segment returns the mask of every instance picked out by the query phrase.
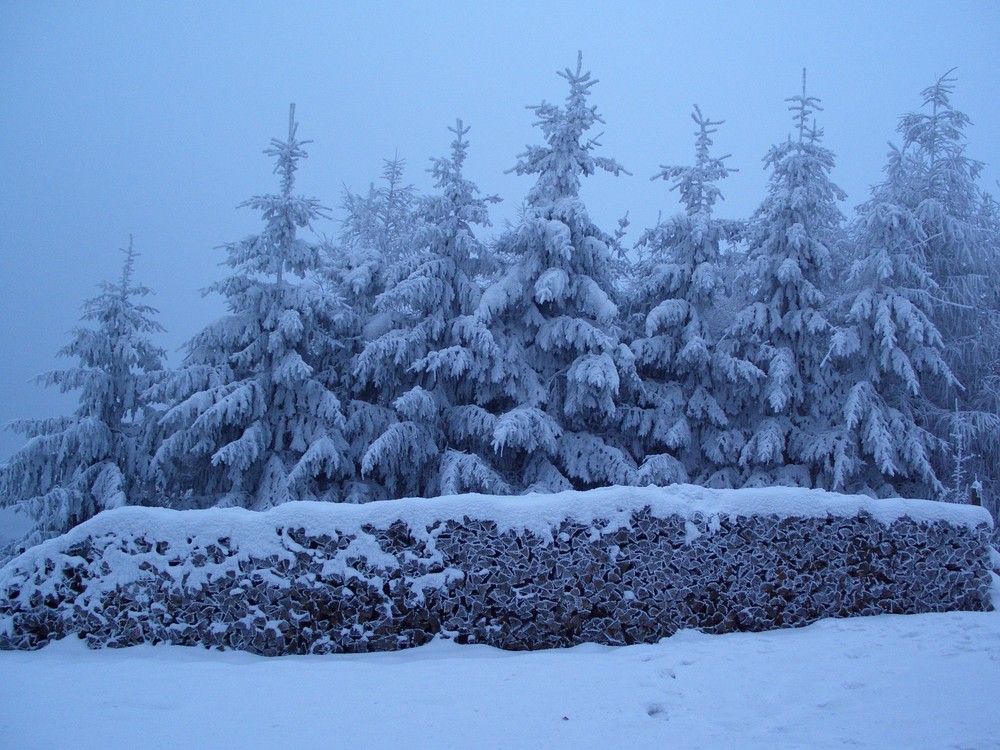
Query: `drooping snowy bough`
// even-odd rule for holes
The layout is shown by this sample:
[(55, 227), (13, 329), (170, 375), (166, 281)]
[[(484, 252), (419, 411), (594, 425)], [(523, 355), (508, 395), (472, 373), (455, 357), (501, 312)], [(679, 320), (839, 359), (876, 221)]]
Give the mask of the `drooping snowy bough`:
[(714, 490), (678, 485), (667, 488), (617, 488), (521, 497), (470, 495), (349, 505), (308, 502), (289, 503), (264, 513), (235, 509), (176, 511), (130, 507), (109, 511), (25, 553), (0, 570), (0, 648), (31, 649), (75, 632), (95, 647), (161, 642), (241, 649), (265, 655), (389, 650), (422, 644), (437, 636), (513, 649), (534, 649), (590, 642), (621, 644), (653, 641), (686, 627), (714, 633), (799, 626), (823, 617), (989, 609), (991, 516), (981, 508), (913, 500), (879, 500), (800, 489)]

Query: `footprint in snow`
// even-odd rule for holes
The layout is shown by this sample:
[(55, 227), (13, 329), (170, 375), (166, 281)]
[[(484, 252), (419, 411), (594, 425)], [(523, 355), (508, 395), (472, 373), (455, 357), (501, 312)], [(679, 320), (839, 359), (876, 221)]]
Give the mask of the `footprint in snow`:
[(657, 703), (652, 703), (647, 706), (646, 711), (647, 715), (653, 718), (657, 718), (665, 720), (669, 718), (666, 712), (666, 708), (663, 704)]

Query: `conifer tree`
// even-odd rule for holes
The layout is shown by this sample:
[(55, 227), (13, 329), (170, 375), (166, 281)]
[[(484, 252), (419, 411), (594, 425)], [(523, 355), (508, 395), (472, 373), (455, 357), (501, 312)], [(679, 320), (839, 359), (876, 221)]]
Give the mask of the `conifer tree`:
[(837, 240), (842, 216), (836, 204), (846, 196), (830, 179), (835, 155), (821, 145), (822, 133), (811, 120), (813, 113), (820, 110), (818, 98), (806, 95), (804, 71), (802, 94), (788, 99), (798, 133), (770, 150), (763, 162), (771, 171), (767, 196), (751, 219), (745, 236), (748, 246), (747, 276), (751, 285), (751, 302), (737, 315), (727, 334), (736, 343), (737, 353), (757, 366), (766, 376), (757, 388), (748, 391), (744, 410), (747, 439), (739, 457), (750, 484), (822, 484), (834, 446), (829, 426), (829, 370), (822, 365), (829, 348), (830, 327), (824, 312), (825, 301), (822, 289), (832, 246)]
[(476, 405), (477, 385), (485, 380), (499, 353), (481, 346), (490, 339), (474, 314), (482, 292), (476, 278), (487, 266), (490, 254), (472, 231), (472, 225), (489, 226), (488, 204), (498, 199), (479, 196), (479, 188), (461, 174), (468, 150), (467, 129), (460, 120), (450, 130), (455, 136), (450, 157), (434, 159), (431, 171), (438, 193), (420, 201), (412, 249), (398, 265), (401, 281), (380, 295), (375, 308), (399, 321), (396, 327), (369, 343), (358, 359), (355, 372), (359, 382), (377, 387), (395, 412), (395, 419), (369, 446), (362, 461), (365, 474), (379, 474), (394, 493), (421, 495), (467, 491), (506, 492), (510, 488), (490, 465), (490, 435), (484, 429), (492, 417)]
[(287, 141), (273, 139), (265, 154), (276, 159), (275, 171), (280, 177), (280, 192), (253, 197), (241, 205), (260, 211), (266, 226), (261, 233), (225, 246), (231, 275), (207, 288), (224, 296), (229, 314), (206, 327), (189, 342), (184, 363), (155, 393), (170, 406), (162, 419), (166, 435), (156, 455), (159, 483), (166, 492), (189, 494), (191, 503), (213, 503), (263, 509), (294, 499), (337, 498), (337, 482), (350, 474), (343, 431), (344, 422), (340, 403), (320, 363), (336, 342), (329, 336), (343, 312), (341, 300), (304, 277), (319, 273), (322, 265), (319, 246), (296, 236), (324, 213), (317, 199), (294, 194), (294, 177), (308, 141), (299, 141), (292, 104)]
[[(970, 396), (973, 407), (982, 413), (1000, 415), (1000, 279), (997, 279), (983, 299), (980, 345), (982, 349), (979, 355), (982, 366)], [(993, 439), (989, 438), (990, 428), (986, 425), (986, 440), (981, 441), (970, 467), (965, 468), (965, 476), (971, 479), (970, 496), (978, 481), (980, 486), (977, 494), (982, 497), (982, 484), (988, 484), (989, 501), (984, 503), (991, 511), (1000, 528), (1000, 429), (992, 428)], [(980, 217), (983, 227), (987, 233), (987, 241), (992, 247), (991, 254), (996, 257), (991, 268), (995, 271), (1000, 270), (1000, 246), (1000, 202), (984, 191), (981, 204)], [(966, 446), (971, 447), (972, 441), (967, 437), (962, 437)]]
[(376, 313), (374, 303), (379, 294), (396, 281), (392, 276), (394, 266), (413, 251), (412, 235), (417, 221), (417, 195), (414, 187), (404, 182), (405, 160), (397, 156), (390, 160), (385, 159), (379, 187), (372, 183), (366, 196), (345, 190), (341, 206), (344, 212), (339, 240), (323, 243), (324, 263), (320, 279), (343, 298), (354, 318), (356, 354), (363, 348), (365, 336), (372, 337), (371, 328), (378, 334), (387, 330), (388, 323)]
[[(385, 293), (395, 288), (415, 262), (413, 236), (417, 221), (416, 196), (412, 186), (403, 185), (403, 159), (386, 160), (380, 188), (371, 187), (367, 199), (345, 197), (344, 206), (348, 212), (343, 224), (342, 245), (338, 258), (331, 265), (339, 270), (339, 285), (361, 279), (363, 296), (353, 289), (346, 291), (354, 323), (354, 335), (344, 373), (349, 386), (348, 431), (357, 478), (352, 485), (353, 500), (360, 501), (420, 494), (427, 463), (433, 460), (434, 452), (422, 443), (426, 435), (412, 420), (400, 427), (400, 410), (409, 411), (396, 401), (413, 378), (399, 362), (376, 362), (372, 351), (398, 341), (410, 318), (408, 309), (379, 302)], [(436, 422), (437, 409), (422, 403), (421, 416)], [(373, 446), (382, 459), (381, 464), (371, 456)], [(343, 271), (355, 266), (364, 274)]]
[[(692, 118), (697, 126), (694, 166), (661, 166), (661, 171), (650, 179), (670, 181), (672, 190), (678, 190), (685, 211), (645, 232), (637, 244), (643, 257), (638, 265), (633, 293), (635, 305), (644, 315), (640, 336), (631, 344), (650, 408), (634, 408), (632, 417), (649, 453), (643, 469), (672, 469), (670, 473), (656, 477), (659, 483), (692, 479), (698, 483), (731, 486), (739, 481), (733, 474), (743, 443), (742, 433), (731, 423), (739, 404), (735, 394), (764, 376), (755, 366), (732, 356), (718, 340), (721, 327), (719, 307), (726, 279), (719, 248), (733, 232), (733, 223), (713, 217), (713, 206), (723, 197), (716, 183), (734, 171), (724, 165), (728, 156), (711, 156), (712, 137), (721, 123), (707, 119), (696, 105)], [(672, 455), (680, 455), (683, 464), (672, 461)]]
[(397, 418), (390, 399), (385, 399), (381, 383), (362, 382), (353, 376), (358, 358), (369, 344), (398, 325), (400, 321), (393, 310), (376, 310), (376, 301), (382, 293), (399, 281), (399, 267), (409, 261), (414, 247), (412, 237), (417, 218), (417, 195), (414, 187), (404, 181), (405, 161), (398, 156), (385, 161), (380, 185), (372, 184), (366, 196), (345, 191), (342, 204), (345, 215), (338, 241), (324, 243), (325, 262), (320, 278), (329, 289), (345, 301), (345, 311), (332, 334), (337, 345), (324, 356), (323, 369), (345, 408), (346, 423), (345, 430), (353, 477), (345, 485), (344, 499), (352, 503), (383, 499), (392, 493), (376, 476), (363, 473), (363, 458), (370, 445)]
[(670, 454), (648, 456), (646, 466), (653, 460), (667, 467), (671, 453), (681, 455), (683, 462), (672, 481), (694, 479), (697, 483), (729, 486), (736, 483), (731, 468), (737, 465), (743, 442), (742, 434), (731, 422), (739, 405), (734, 393), (756, 383), (763, 374), (750, 363), (733, 357), (717, 339), (722, 326), (719, 307), (724, 295), (725, 275), (719, 248), (734, 232), (733, 222), (716, 219), (711, 212), (723, 195), (716, 183), (735, 171), (724, 164), (728, 156), (711, 156), (712, 136), (723, 122), (712, 122), (695, 106), (691, 119), (697, 124), (694, 166), (664, 166), (650, 179), (666, 179), (679, 194), (685, 211), (645, 232), (637, 244), (643, 253), (636, 274), (638, 281), (634, 289), (637, 307), (645, 313), (640, 336), (631, 344), (651, 409), (636, 409), (637, 426), (653, 451), (667, 449)]
[(937, 496), (944, 490), (932, 464), (944, 444), (927, 429), (928, 387), (936, 382), (955, 383), (944, 357), (944, 342), (932, 319), (934, 295), (939, 291), (929, 271), (924, 231), (913, 209), (900, 204), (897, 189), (901, 154), (891, 152), (886, 181), (873, 191), (873, 197), (860, 207), (852, 228), (853, 242), (861, 256), (851, 269), (844, 326), (833, 335), (831, 352), (841, 374), (831, 396), (840, 405), (832, 467), (832, 489), (867, 492), (878, 495), (900, 494)]
[[(366, 195), (357, 194), (345, 189), (341, 205), (346, 213), (342, 223), (341, 244), (357, 251), (373, 251), (391, 263), (409, 254), (413, 249), (410, 237), (417, 221), (417, 206), (418, 198), (415, 187), (404, 180), (406, 161), (397, 154), (391, 159), (384, 159), (380, 185), (371, 184)], [(338, 253), (333, 261), (343, 255)]]
[[(1000, 250), (992, 198), (977, 184), (984, 164), (966, 155), (968, 116), (951, 105), (955, 82), (950, 70), (922, 92), (923, 110), (902, 116), (898, 128), (903, 144), (893, 158), (891, 179), (895, 203), (912, 214), (920, 229), (924, 255), (934, 282), (932, 320), (944, 339), (944, 358), (956, 378), (955, 386), (940, 378), (929, 391), (936, 408), (928, 423), (939, 438), (952, 443), (952, 435), (961, 434), (963, 443), (983, 447), (970, 457), (970, 472), (1000, 487), (1000, 439), (1000, 420), (996, 395), (988, 375), (1000, 343)], [(955, 455), (939, 455), (939, 475), (951, 475)]]
[(136, 254), (130, 241), (118, 282), (102, 282), (100, 294), (84, 302), (82, 320), (92, 324), (74, 329), (70, 343), (58, 351), (59, 356), (79, 360), (76, 366), (43, 374), (36, 382), (80, 395), (73, 416), (15, 421), (7, 427), (25, 435), (29, 441), (0, 468), (0, 505), (22, 507), (37, 525), (25, 542), (33, 543), (66, 531), (103, 510), (146, 501), (151, 425), (156, 419), (145, 393), (162, 369), (163, 351), (152, 343), (150, 336), (163, 330), (153, 317), (157, 311), (140, 300), (153, 292), (133, 279)]
[(621, 441), (619, 404), (638, 388), (631, 351), (618, 341), (618, 309), (613, 300), (613, 265), (609, 249), (614, 240), (593, 224), (579, 195), (581, 179), (602, 170), (618, 176), (624, 169), (614, 160), (592, 154), (598, 143), (584, 134), (603, 120), (587, 99), (596, 80), (582, 70), (582, 56), (575, 67), (559, 73), (570, 86), (564, 107), (546, 103), (532, 107), (546, 144), (527, 147), (511, 171), (538, 176), (519, 223), (498, 239), (497, 252), (511, 263), (509, 270), (483, 293), (476, 315), (491, 333), (490, 347), (502, 353), (479, 394), (480, 406), (496, 415), (491, 441), (512, 484), (544, 491), (635, 482), (636, 465)]

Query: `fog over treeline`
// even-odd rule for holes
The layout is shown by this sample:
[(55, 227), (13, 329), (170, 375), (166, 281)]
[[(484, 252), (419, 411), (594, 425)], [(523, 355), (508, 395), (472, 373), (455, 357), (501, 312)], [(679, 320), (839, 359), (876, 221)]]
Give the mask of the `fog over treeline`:
[[(157, 308), (134, 322), (150, 349), (128, 369), (173, 372), (169, 378), (135, 387), (110, 416), (137, 428), (136, 408), (151, 405), (141, 449), (126, 449), (138, 464), (107, 486), (123, 502), (240, 502), (280, 473), (265, 451), (244, 468), (246, 488), (184, 466), (180, 483), (144, 472), (165, 465), (181, 414), (170, 410), (195, 393), (186, 341), (202, 341), (201, 368), (237, 345), (210, 322), (233, 311), (241, 275), (262, 283), (284, 263), (280, 284), (315, 284), (325, 302), (304, 301), (329, 340), (325, 363), (303, 360), (337, 402), (344, 429), (299, 425), (287, 433), (324, 435), (332, 444), (310, 460), (331, 500), (439, 492), (444, 479), (502, 491), (685, 479), (731, 486), (778, 481), (874, 492), (964, 497), (988, 472), (991, 421), (989, 231), (999, 126), (989, 59), (996, 59), (996, 11), (984, 5), (938, 13), (934, 6), (747, 11), (736, 5), (566, 13), (560, 7), (533, 8), (535, 24), (510, 15), (461, 8), (335, 11), (303, 3), (290, 15), (266, 6), (109, 6), (3, 9), (0, 155), (7, 170), (2, 211), (5, 337), (0, 418), (37, 419), (82, 410), (79, 376), (65, 376), (68, 394), (28, 382), (34, 374), (77, 365), (85, 350), (68, 328), (115, 295)], [(270, 161), (258, 155), (270, 136), (288, 143), (287, 102), (295, 101), (308, 159), (294, 155), (294, 195), (316, 196), (319, 205), (296, 209), (297, 239), (285, 261), (233, 261), (233, 242), (269, 231), (267, 205), (231, 210), (250, 195), (282, 195)], [(781, 162), (775, 151), (812, 147), (821, 258), (795, 258), (805, 286), (792, 292), (766, 241), (780, 219)], [(901, 219), (883, 206), (908, 207), (911, 251), (921, 256), (922, 274), (894, 281), (904, 298), (888, 303), (918, 350), (906, 350), (912, 373), (891, 350), (872, 355), (885, 335), (863, 332), (857, 290), (887, 262), (864, 254), (895, 242)], [(591, 166), (576, 160), (580, 186), (550, 183), (536, 148), (555, 148), (543, 124), (572, 105), (556, 69), (574, 73), (580, 47), (599, 82), (584, 98), (604, 119), (572, 131)], [(458, 252), (446, 242), (435, 250), (429, 226), (467, 238), (459, 275), (451, 278), (454, 306), (437, 305), (438, 322), (418, 325), (424, 282), (405, 283), (428, 253)], [(457, 334), (457, 318), (473, 315), (505, 353), (484, 349), (453, 369), (454, 384), (419, 360)], [(470, 208), (463, 227), (438, 227), (448, 189), (440, 170), (459, 173), (501, 201)], [(935, 145), (899, 118), (934, 118), (925, 90), (939, 81), (950, 114)], [(751, 307), (777, 299), (813, 312), (795, 316), (809, 335), (777, 331)], [(931, 197), (960, 225), (940, 249), (927, 212)], [(66, 466), (10, 492), (20, 501), (87, 468)], [(484, 409), (478, 436), (443, 417), (448, 404)], [(917, 400), (888, 404), (880, 427), (833, 413), (848, 404), (869, 418), (887, 393)], [(414, 326), (434, 343), (377, 351), (382, 337)], [(552, 332), (525, 309), (549, 318), (586, 317), (595, 331)], [(706, 344), (705, 355), (684, 365), (680, 353), (693, 324)], [(375, 250), (368, 287), (360, 287), (352, 262)], [(709, 286), (695, 271), (714, 252), (719, 265)], [(123, 277), (118, 251), (133, 236), (136, 255)], [(350, 407), (354, 401), (376, 406), (363, 430)], [(580, 272), (608, 298), (600, 304), (574, 280)], [(3, 433), (4, 456), (24, 447), (24, 435)], [(304, 437), (285, 445), (271, 434), (271, 446), (306, 455)], [(566, 384), (570, 373), (598, 393), (574, 393)], [(940, 187), (942, 164), (965, 181)], [(209, 464), (228, 439), (201, 445)], [(788, 351), (800, 382), (780, 376)], [(694, 392), (712, 395), (725, 420), (706, 401), (691, 405)], [(456, 116), (471, 130), (454, 146)], [(525, 468), (516, 452), (553, 466)], [(308, 413), (338, 410), (306, 399)], [(883, 333), (887, 318), (875, 316), (870, 331)], [(31, 428), (53, 435), (59, 420)], [(682, 254), (702, 259), (683, 272)], [(102, 278), (115, 290), (93, 297)], [(93, 450), (94, 467), (114, 454)], [(429, 396), (400, 402), (415, 387)], [(300, 462), (283, 455), (285, 475)]]
[(787, 485), (993, 504), (1000, 428), (1000, 204), (981, 183), (983, 164), (967, 152), (968, 116), (953, 105), (957, 80), (949, 70), (922, 90), (916, 107), (900, 117), (880, 180), (853, 213), (841, 211), (847, 194), (832, 179), (837, 155), (824, 144), (823, 108), (802, 74), (800, 88), (785, 99), (792, 127), (764, 156), (768, 183), (756, 209), (747, 217), (722, 218), (715, 213), (733, 169), (714, 144), (724, 123), (693, 107), (693, 154), (681, 165), (664, 165), (651, 177), (677, 191), (683, 210), (659, 219), (629, 242), (627, 214), (609, 229), (594, 223), (581, 188), (596, 173), (624, 176), (629, 170), (601, 149), (594, 79), (578, 52), (575, 64), (557, 72), (567, 86), (564, 100), (530, 106), (537, 134), (508, 171), (534, 179), (512, 219), (490, 235), (490, 211), (502, 197), (483, 193), (465, 174), (470, 128), (459, 118), (450, 128), (450, 150), (431, 161), (432, 189), (424, 194), (407, 181), (404, 161), (395, 155), (365, 192), (342, 191), (340, 232), (317, 240), (309, 235), (328, 214), (327, 201), (300, 193), (296, 182), (309, 154), (292, 104), (286, 131), (265, 149), (278, 185), (241, 203), (263, 220), (258, 232), (223, 245), (228, 272), (202, 292), (222, 298), (226, 311), (190, 338), (179, 366), (171, 366), (156, 339), (163, 331), (130, 240), (119, 275), (84, 303), (83, 323), (58, 353), (76, 364), (41, 376), (39, 382), (79, 398), (72, 415), (11, 423), (28, 441), (0, 469), (0, 503), (21, 509), (36, 522), (27, 542), (62, 532), (105, 509), (134, 504), (187, 508), (234, 505), (263, 510), (294, 499), (351, 502), (472, 492), (507, 495), (618, 485), (693, 483), (714, 487)]

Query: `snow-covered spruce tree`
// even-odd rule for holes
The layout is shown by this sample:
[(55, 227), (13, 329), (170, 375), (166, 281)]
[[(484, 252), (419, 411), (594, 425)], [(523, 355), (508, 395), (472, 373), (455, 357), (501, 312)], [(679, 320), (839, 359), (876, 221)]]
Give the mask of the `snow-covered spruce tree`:
[(751, 218), (745, 236), (748, 254), (746, 274), (751, 286), (751, 302), (737, 314), (726, 335), (735, 346), (735, 353), (760, 368), (766, 377), (744, 395), (743, 416), (747, 439), (739, 458), (749, 484), (825, 485), (836, 447), (828, 413), (834, 406), (829, 397), (831, 368), (823, 366), (831, 330), (824, 313), (825, 300), (821, 290), (828, 267), (830, 248), (837, 240), (843, 218), (836, 204), (846, 196), (830, 179), (835, 155), (820, 144), (822, 131), (809, 122), (820, 101), (806, 94), (804, 72), (802, 94), (788, 99), (798, 133), (772, 148), (763, 161), (771, 171), (767, 196)]
[(497, 252), (511, 264), (509, 270), (483, 293), (475, 316), (489, 329), (492, 340), (487, 346), (501, 354), (477, 393), (478, 405), (495, 416), (491, 442), (512, 487), (547, 491), (636, 482), (636, 464), (623, 445), (619, 404), (639, 386), (630, 349), (619, 342), (616, 324), (619, 310), (612, 300), (613, 275), (609, 246), (612, 239), (593, 224), (579, 195), (580, 180), (600, 169), (616, 175), (625, 170), (612, 159), (593, 156), (596, 141), (584, 139), (587, 131), (602, 119), (587, 99), (595, 82), (579, 60), (576, 68), (559, 73), (571, 88), (564, 107), (546, 103), (532, 107), (547, 143), (527, 148), (511, 171), (538, 176), (528, 196), (521, 221), (498, 239)]
[(344, 300), (346, 308), (332, 333), (338, 343), (323, 357), (323, 370), (345, 408), (346, 421), (345, 434), (354, 477), (345, 483), (344, 499), (352, 503), (386, 498), (390, 491), (375, 477), (362, 475), (363, 458), (369, 446), (395, 420), (395, 412), (371, 383), (361, 383), (353, 375), (357, 359), (368, 343), (394, 328), (398, 322), (393, 312), (376, 310), (375, 303), (381, 293), (398, 281), (399, 265), (407, 260), (413, 249), (412, 237), (417, 218), (417, 195), (413, 186), (404, 182), (405, 161), (397, 156), (385, 161), (380, 186), (372, 184), (366, 196), (345, 191), (342, 202), (345, 214), (339, 239), (323, 243), (324, 263), (320, 278), (324, 286)]
[(329, 334), (343, 310), (340, 299), (303, 278), (320, 270), (320, 247), (296, 236), (323, 212), (318, 200), (293, 194), (294, 177), (306, 143), (297, 139), (293, 105), (290, 109), (288, 140), (274, 140), (264, 154), (276, 158), (275, 172), (281, 176), (280, 193), (253, 197), (242, 205), (260, 211), (266, 225), (263, 232), (225, 246), (232, 275), (207, 289), (224, 295), (229, 314), (206, 327), (189, 342), (183, 366), (154, 393), (169, 406), (162, 420), (166, 435), (155, 456), (161, 490), (188, 504), (240, 505), (261, 510), (292, 499), (336, 499), (338, 480), (349, 474), (340, 403), (317, 364), (335, 343)]
[(645, 232), (637, 243), (642, 257), (636, 269), (632, 306), (643, 314), (642, 331), (631, 345), (649, 406), (630, 409), (631, 428), (642, 437), (647, 454), (643, 467), (671, 466), (674, 454), (682, 459), (673, 476), (657, 477), (658, 481), (690, 479), (700, 484), (729, 487), (739, 482), (735, 471), (744, 437), (731, 423), (740, 404), (733, 394), (756, 383), (763, 375), (753, 364), (733, 357), (718, 340), (721, 327), (719, 301), (724, 292), (725, 274), (719, 249), (732, 232), (733, 222), (714, 218), (713, 207), (722, 196), (716, 183), (736, 171), (725, 166), (726, 157), (711, 156), (712, 135), (721, 123), (708, 120), (696, 105), (692, 118), (697, 126), (694, 166), (664, 166), (651, 179), (664, 179), (678, 192), (685, 211)]
[[(397, 154), (393, 159), (385, 159), (379, 185), (372, 183), (366, 195), (357, 194), (345, 189), (342, 200), (342, 206), (346, 213), (342, 223), (341, 244), (359, 250), (374, 251), (391, 263), (413, 251), (409, 240), (417, 221), (418, 211), (417, 207), (418, 197), (415, 187), (404, 181), (406, 161)], [(335, 263), (343, 256), (338, 253), (330, 259)]]
[(931, 318), (937, 287), (929, 273), (925, 234), (915, 211), (898, 203), (899, 152), (891, 152), (886, 181), (874, 189), (872, 198), (860, 207), (852, 228), (852, 242), (860, 256), (851, 269), (844, 309), (844, 325), (833, 335), (831, 352), (840, 374), (831, 393), (838, 406), (832, 462), (832, 489), (883, 495), (939, 496), (943, 489), (933, 466), (933, 458), (945, 445), (926, 428), (928, 410), (934, 410), (927, 397), (927, 386), (935, 381), (953, 383), (953, 377), (943, 357), (943, 341)]
[(450, 157), (434, 159), (431, 170), (438, 193), (420, 201), (412, 249), (397, 265), (400, 281), (379, 296), (375, 309), (397, 322), (395, 327), (369, 343), (358, 358), (355, 373), (359, 383), (378, 391), (383, 402), (391, 405), (396, 417), (368, 448), (361, 463), (364, 475), (377, 475), (394, 495), (428, 496), (466, 491), (507, 492), (510, 488), (491, 466), (493, 416), (476, 404), (480, 384), (488, 381), (500, 353), (490, 347), (491, 337), (474, 314), (482, 292), (476, 278), (484, 269), (491, 255), (474, 234), (472, 225), (489, 226), (488, 204), (498, 199), (480, 196), (477, 186), (461, 174), (467, 153), (466, 129), (460, 120), (451, 131), (455, 136)]
[(78, 359), (76, 366), (43, 374), (36, 380), (46, 386), (57, 386), (62, 392), (79, 392), (79, 405), (71, 417), (16, 421), (7, 426), (29, 438), (26, 444), (0, 468), (0, 505), (20, 507), (38, 524), (22, 545), (57, 535), (107, 509), (145, 502), (150, 457), (149, 436), (156, 417), (144, 394), (162, 369), (163, 351), (152, 343), (150, 336), (164, 329), (153, 319), (157, 311), (140, 301), (153, 292), (133, 279), (136, 255), (130, 240), (118, 283), (103, 282), (100, 294), (84, 302), (82, 320), (93, 325), (75, 328), (70, 342), (58, 352), (59, 356)]
[[(939, 409), (932, 425), (938, 437), (950, 442), (953, 434), (960, 431), (967, 446), (983, 446), (981, 455), (969, 456), (971, 473), (1000, 486), (1000, 420), (996, 395), (987, 376), (1000, 344), (1000, 244), (990, 208), (992, 200), (977, 183), (983, 164), (966, 155), (966, 129), (970, 124), (969, 117), (951, 105), (955, 80), (948, 72), (922, 92), (923, 110), (902, 116), (898, 126), (903, 145), (893, 156), (891, 178), (894, 202), (912, 213), (919, 225), (929, 270), (938, 287), (934, 294), (933, 319), (945, 342), (945, 359), (961, 386), (931, 389), (932, 397)], [(939, 476), (952, 474), (953, 455), (939, 463)], [(960, 408), (953, 408), (956, 397)]]
[[(978, 411), (1000, 415), (1000, 279), (994, 283), (983, 303), (984, 313), (980, 345), (983, 351), (979, 355), (983, 364), (975, 386), (973, 405)], [(973, 452), (971, 441), (965, 437), (966, 453), (965, 477), (969, 480), (969, 495), (971, 500), (978, 500), (990, 510), (1000, 530), (1000, 434), (1000, 430), (993, 430), (993, 437), (980, 442)], [(989, 234), (994, 256), (1000, 256), (1000, 203), (991, 195), (984, 192), (980, 214), (983, 226)], [(992, 265), (993, 270), (1000, 270), (1000, 257)], [(996, 531), (995, 539), (1000, 538), (1000, 531)], [(975, 454), (970, 462), (970, 452)]]

